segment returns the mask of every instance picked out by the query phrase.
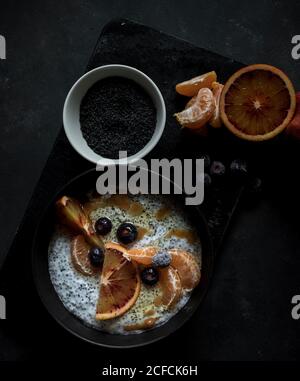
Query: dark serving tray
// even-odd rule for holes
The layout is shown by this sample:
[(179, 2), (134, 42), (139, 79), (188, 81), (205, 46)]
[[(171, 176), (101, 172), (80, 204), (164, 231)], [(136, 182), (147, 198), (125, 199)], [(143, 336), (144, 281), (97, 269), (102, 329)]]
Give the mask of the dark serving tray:
[[(142, 25), (125, 20), (117, 20), (111, 22), (104, 27), (88, 64), (86, 71), (102, 65), (116, 63), (129, 65), (137, 68), (144, 72), (156, 82), (160, 89), (165, 100), (167, 111), (167, 121), (164, 133), (159, 143), (148, 157), (162, 158), (181, 157), (199, 157), (206, 152), (211, 152), (208, 141), (213, 139), (196, 139), (196, 145), (194, 136), (183, 132), (176, 123), (173, 114), (184, 106), (185, 98), (177, 96), (174, 89), (177, 82), (213, 69), (218, 73), (218, 78), (222, 81), (243, 65), (232, 60), (194, 46), (185, 41), (170, 36)], [(68, 180), (92, 166), (75, 152), (67, 140), (63, 130), (61, 129), (32, 197), (22, 222), (15, 238), (10, 253), (14, 252), (23, 236), (31, 236), (32, 228), (36, 223), (46, 201), (62, 187)], [(218, 227), (221, 231), (224, 224), (224, 217), (229, 214), (232, 206), (224, 203), (224, 215), (222, 219), (222, 227)], [(219, 158), (224, 154), (221, 148), (218, 153)], [(0, 258), (0, 268), (5, 259)], [(221, 233), (218, 230), (218, 240)], [(214, 223), (214, 228), (218, 226)]]
[[(274, 161), (276, 170), (270, 167), (270, 155), (276, 160), (276, 152), (293, 152), (288, 149), (282, 150), (282, 139), (270, 144), (257, 147), (253, 156), (247, 143), (238, 142), (225, 131), (211, 131), (207, 138), (196, 138), (178, 127), (172, 115), (184, 106), (184, 99), (175, 93), (174, 87), (177, 82), (207, 71), (215, 70), (221, 82), (243, 65), (230, 59), (194, 46), (185, 41), (170, 36), (142, 25), (125, 20), (115, 20), (106, 25), (101, 34), (88, 64), (87, 71), (102, 65), (116, 63), (133, 66), (143, 71), (157, 83), (165, 99), (167, 111), (167, 123), (162, 139), (148, 157), (167, 158), (179, 157), (184, 158), (198, 157), (207, 152), (214, 158), (224, 160), (227, 164), (232, 158), (242, 156), (250, 159), (255, 172), (258, 163), (265, 163), (266, 170), (260, 165), (267, 178), (283, 168), (279, 161)], [(77, 350), (83, 351), (85, 356), (97, 356), (103, 349), (93, 349), (62, 330), (48, 315), (41, 305), (33, 285), (30, 264), (30, 250), (34, 231), (44, 207), (57, 191), (72, 178), (92, 166), (75, 152), (68, 142), (63, 130), (61, 129), (12, 245), (4, 268), (1, 274), (0, 286), (8, 290), (10, 300), (19, 301), (10, 305), (7, 323), (7, 336), (16, 343), (18, 357), (42, 356), (38, 348), (49, 346), (49, 350), (59, 339), (60, 347), (55, 349), (57, 356), (67, 353), (74, 356)], [(215, 189), (209, 203), (204, 209), (216, 250), (219, 246), (241, 193), (241, 189), (224, 186), (220, 189)], [(191, 329), (197, 329), (197, 322), (195, 318), (190, 325), (166, 340), (169, 347), (175, 348), (178, 340), (182, 340), (185, 334), (191, 335)], [(134, 352), (137, 356), (149, 355), (151, 351), (163, 351), (164, 345), (158, 344), (155, 348), (143, 349)], [(115, 352), (105, 349), (106, 358), (112, 357)], [(15, 319), (22, 311), (22, 322)], [(164, 359), (176, 354), (174, 349)], [(5, 258), (0, 258), (0, 267), (3, 263)], [(192, 343), (195, 348), (197, 343)]]

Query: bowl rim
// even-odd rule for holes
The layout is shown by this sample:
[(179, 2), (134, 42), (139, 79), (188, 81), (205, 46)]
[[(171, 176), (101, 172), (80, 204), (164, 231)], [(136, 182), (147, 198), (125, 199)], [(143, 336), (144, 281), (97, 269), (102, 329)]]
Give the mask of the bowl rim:
[[(87, 72), (79, 78), (77, 80), (70, 89), (65, 99), (63, 110), (63, 125), (68, 141), (78, 154), (90, 162), (102, 166), (106, 166), (124, 164), (133, 164), (147, 155), (158, 143), (164, 131), (166, 122), (166, 109), (165, 102), (160, 90), (154, 81), (150, 77), (140, 70), (131, 66), (120, 64), (109, 64), (97, 67)], [(104, 157), (94, 152), (98, 157), (97, 162), (86, 153), (82, 152), (76, 143), (72, 132), (72, 128), (68, 122), (68, 114), (70, 105), (72, 101), (72, 97), (78, 86), (89, 77), (96, 72), (102, 72), (110, 69), (122, 69), (118, 76), (128, 78), (124, 73), (129, 72), (135, 73), (136, 77), (142, 77), (147, 82), (148, 82), (154, 91), (154, 95), (150, 93), (140, 81), (129, 78), (129, 79), (133, 80), (147, 92), (151, 98), (154, 104), (158, 103), (161, 109), (161, 114), (160, 121), (157, 120), (153, 135), (146, 145), (139, 151), (133, 155), (120, 159), (112, 159)], [(109, 73), (102, 78), (94, 81), (89, 88), (99, 80), (113, 76), (114, 76)], [(156, 115), (159, 113), (156, 107)], [(83, 100), (84, 94), (81, 99)]]

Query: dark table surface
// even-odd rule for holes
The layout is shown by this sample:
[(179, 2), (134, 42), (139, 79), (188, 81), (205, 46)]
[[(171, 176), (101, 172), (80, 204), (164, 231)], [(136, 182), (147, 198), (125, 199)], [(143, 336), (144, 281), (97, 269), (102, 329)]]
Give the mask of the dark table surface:
[[(263, 62), (275, 64), (285, 70), (294, 82), (296, 87), (300, 85), (298, 74), (300, 62), (291, 58), (291, 37), (299, 33), (298, 20), (300, 5), (298, 1), (252, 1), (250, 8), (248, 2), (228, 1), (224, 7), (223, 2), (211, 1), (159, 1), (151, 2), (129, 1), (78, 1), (74, 0), (55, 4), (51, 1), (31, 1), (23, 2), (11, 1), (1, 5), (0, 20), (0, 33), (7, 38), (7, 59), (0, 62), (0, 86), (2, 93), (0, 108), (0, 169), (1, 177), (0, 210), (3, 221), (1, 225), (1, 251), (7, 251), (50, 151), (61, 124), (61, 114), (64, 98), (71, 85), (84, 70), (102, 26), (113, 17), (127, 17), (144, 23), (192, 42), (198, 45), (245, 63)], [(199, 330), (186, 356), (190, 358), (224, 360), (241, 360), (300, 359), (300, 323), (290, 318), (292, 296), (299, 293), (300, 283), (297, 277), (300, 260), (296, 258), (299, 253), (298, 212), (296, 193), (288, 181), (286, 186), (273, 181), (275, 192), (269, 191), (255, 207), (250, 209), (241, 207), (236, 214), (218, 260), (213, 284), (198, 319), (200, 323), (209, 319), (212, 324), (204, 325), (207, 331)], [(9, 323), (9, 307), (17, 302), (7, 299), (8, 319), (0, 322), (0, 359), (17, 359), (30, 357), (28, 336), (20, 334), (20, 329), (15, 330)], [(162, 350), (176, 344), (176, 335), (161, 343)], [(62, 331), (61, 338), (76, 344), (77, 340)], [(97, 351), (82, 344), (82, 350), (97, 357)], [(139, 356), (151, 356), (151, 347), (138, 351)], [(106, 356), (113, 356), (115, 352), (107, 351)], [(199, 351), (198, 341), (204, 342)], [(45, 312), (45, 328), (48, 318)]]

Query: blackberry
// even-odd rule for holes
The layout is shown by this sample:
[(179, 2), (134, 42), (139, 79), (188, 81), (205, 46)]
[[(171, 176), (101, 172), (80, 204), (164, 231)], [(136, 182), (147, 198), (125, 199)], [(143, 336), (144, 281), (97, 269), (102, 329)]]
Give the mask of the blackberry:
[(210, 168), (210, 174), (213, 178), (218, 179), (223, 178), (226, 172), (226, 170), (225, 166), (222, 162), (218, 161), (213, 161)]
[(232, 161), (230, 165), (230, 172), (232, 176), (236, 179), (245, 179), (245, 178), (248, 174), (248, 168), (247, 164), (245, 160), (237, 159), (236, 159)]
[(209, 170), (209, 169), (211, 165), (211, 160), (209, 155), (205, 154), (206, 155), (203, 155), (199, 158), (204, 160), (204, 168), (205, 170)]

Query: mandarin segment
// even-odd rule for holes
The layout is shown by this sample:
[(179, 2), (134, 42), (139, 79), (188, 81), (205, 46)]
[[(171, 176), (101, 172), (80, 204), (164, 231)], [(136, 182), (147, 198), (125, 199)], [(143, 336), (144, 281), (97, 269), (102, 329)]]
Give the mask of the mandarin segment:
[(86, 241), (83, 235), (77, 235), (72, 239), (71, 244), (71, 257), (72, 263), (77, 271), (78, 271), (84, 275), (89, 276), (95, 275), (100, 270), (92, 266), (89, 259), (89, 251), (91, 247)]
[(220, 112), (220, 100), (222, 91), (224, 86), (221, 83), (215, 82), (212, 85), (212, 90), (214, 98), (215, 104), (215, 109), (212, 117), (209, 122), (209, 123), (212, 127), (217, 128), (221, 127), (222, 123)]
[[(208, 129), (206, 125), (205, 125), (200, 128), (192, 130), (193, 132), (194, 133), (200, 136), (207, 136), (208, 134)], [(189, 108), (190, 107), (196, 102), (197, 96), (198, 95), (195, 95), (189, 100), (185, 107), (185, 109)]]
[(150, 247), (138, 248), (134, 248), (127, 250), (126, 256), (130, 259), (138, 263), (138, 264), (147, 265), (151, 265), (153, 256), (159, 251), (159, 248), (158, 248), (154, 246), (148, 246)]
[(185, 110), (192, 106), (196, 101), (197, 97), (197, 95), (196, 95), (192, 97), (187, 103), (185, 107)]
[(189, 291), (195, 288), (198, 284), (201, 276), (200, 267), (196, 260), (194, 256), (186, 251), (178, 249), (171, 249), (170, 253), (172, 257), (171, 266), (175, 268), (178, 272), (181, 282), (183, 288)]
[(200, 89), (194, 102), (192, 100), (190, 107), (185, 108), (182, 112), (176, 113), (175, 116), (180, 125), (183, 127), (191, 129), (199, 129), (205, 125), (209, 121), (213, 115), (215, 108), (215, 104), (214, 97), (212, 92), (208, 87)]
[(173, 308), (179, 300), (182, 294), (182, 289), (181, 280), (178, 273), (176, 269), (175, 270), (172, 266), (168, 266), (170, 267), (159, 269), (160, 283), (160, 287), (162, 291), (161, 304), (165, 306), (169, 309)]
[(209, 72), (193, 78), (189, 80), (179, 83), (176, 86), (176, 92), (180, 94), (185, 96), (192, 97), (198, 93), (201, 88), (210, 88), (213, 82), (217, 81), (217, 76), (215, 72), (216, 71), (213, 71)]

